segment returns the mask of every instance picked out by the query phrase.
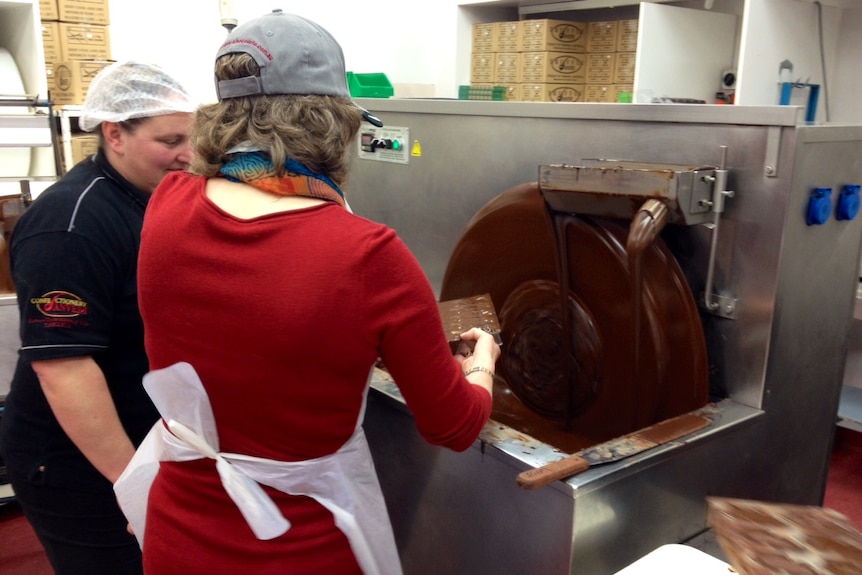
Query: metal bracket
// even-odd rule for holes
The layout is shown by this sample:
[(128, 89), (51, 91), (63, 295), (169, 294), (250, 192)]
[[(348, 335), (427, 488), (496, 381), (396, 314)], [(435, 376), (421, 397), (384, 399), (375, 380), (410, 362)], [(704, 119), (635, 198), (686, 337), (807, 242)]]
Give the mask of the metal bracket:
[(777, 177), (778, 173), (778, 164), (780, 148), (781, 127), (777, 126), (772, 126), (767, 128), (767, 138), (765, 155), (764, 174), (768, 177)]
[(713, 315), (727, 319), (735, 320), (738, 307), (738, 299), (732, 297), (713, 294), (710, 300), (718, 305), (711, 307), (703, 305), (705, 311)]
[(713, 183), (713, 197), (708, 202), (712, 212), (713, 220), (711, 226), (709, 257), (707, 267), (706, 283), (704, 289), (703, 305), (709, 312), (728, 317), (722, 309), (725, 308), (732, 313), (735, 308), (735, 301), (729, 306), (722, 300), (721, 296), (714, 298), (717, 294), (713, 294), (714, 279), (717, 255), (717, 247), (721, 218), (721, 214), (724, 210), (725, 199), (734, 197), (735, 192), (726, 189), (728, 173), (727, 168), (727, 146), (720, 146), (721, 154), (721, 161), (713, 176), (706, 176), (705, 180)]

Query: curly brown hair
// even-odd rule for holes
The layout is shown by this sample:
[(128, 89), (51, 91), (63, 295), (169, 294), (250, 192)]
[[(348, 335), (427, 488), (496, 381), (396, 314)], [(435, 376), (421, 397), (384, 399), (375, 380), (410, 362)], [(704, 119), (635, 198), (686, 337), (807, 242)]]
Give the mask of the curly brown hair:
[[(326, 175), (340, 186), (345, 182), (349, 165), (348, 147), (358, 131), (362, 120), (362, 113), (349, 98), (317, 95), (257, 95), (225, 99), (218, 103), (202, 106), (194, 113), (190, 140), (194, 155), (189, 169), (193, 173), (213, 178), (227, 161), (228, 151), (239, 143), (248, 142), (270, 155), (279, 176), (284, 175), (285, 159), (291, 158), (302, 163), (314, 172)], [(220, 80), (260, 75), (259, 68), (250, 55), (237, 53), (225, 55), (216, 62), (216, 78)]]

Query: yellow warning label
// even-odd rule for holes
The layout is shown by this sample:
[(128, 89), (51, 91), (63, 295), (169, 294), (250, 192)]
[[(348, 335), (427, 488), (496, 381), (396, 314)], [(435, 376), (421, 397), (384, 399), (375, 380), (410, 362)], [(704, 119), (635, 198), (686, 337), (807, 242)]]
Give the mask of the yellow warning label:
[(411, 156), (417, 157), (421, 157), (422, 153), (421, 145), (418, 140), (414, 140), (411, 151)]

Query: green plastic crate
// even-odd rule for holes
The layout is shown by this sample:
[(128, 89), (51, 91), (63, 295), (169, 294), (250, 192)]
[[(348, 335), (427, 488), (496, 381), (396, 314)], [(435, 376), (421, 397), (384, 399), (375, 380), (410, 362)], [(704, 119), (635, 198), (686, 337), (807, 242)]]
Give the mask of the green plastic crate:
[(506, 86), (475, 86), (461, 85), (459, 88), (459, 99), (464, 100), (474, 100), (501, 101), (505, 100), (506, 90)]
[(388, 98), (393, 96), (394, 92), (394, 88), (384, 73), (368, 73), (358, 74), (351, 72), (346, 72), (347, 80), (350, 93), (352, 97), (379, 98)]

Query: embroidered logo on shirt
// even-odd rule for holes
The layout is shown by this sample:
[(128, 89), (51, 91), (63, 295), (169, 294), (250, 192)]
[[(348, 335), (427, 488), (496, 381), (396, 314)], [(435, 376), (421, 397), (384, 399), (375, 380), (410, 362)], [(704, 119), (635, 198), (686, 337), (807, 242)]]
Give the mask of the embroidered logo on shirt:
[(88, 304), (79, 297), (69, 292), (59, 290), (47, 292), (42, 297), (31, 298), (30, 303), (34, 305), (39, 312), (44, 316), (54, 318), (72, 318), (88, 314)]

